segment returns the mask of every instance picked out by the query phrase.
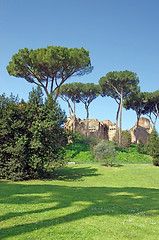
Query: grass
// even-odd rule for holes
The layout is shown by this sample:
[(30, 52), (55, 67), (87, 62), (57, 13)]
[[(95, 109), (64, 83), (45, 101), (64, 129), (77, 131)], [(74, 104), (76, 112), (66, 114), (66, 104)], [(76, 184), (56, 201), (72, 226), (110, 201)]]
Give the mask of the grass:
[[(68, 145), (66, 152), (66, 157), (69, 161), (79, 163), (90, 163), (91, 161), (95, 162), (99, 162), (97, 160), (93, 158), (91, 153), (89, 144), (85, 142), (80, 141), (78, 142), (74, 142)], [(119, 150), (116, 146), (117, 155), (115, 163), (151, 163), (151, 160), (149, 155), (139, 153), (137, 150), (137, 146), (134, 144), (132, 144), (131, 147)]]
[(151, 159), (149, 155), (139, 153), (137, 150), (137, 145), (133, 144), (132, 143), (131, 147), (123, 149), (121, 149), (121, 150), (117, 148), (117, 154), (116, 161), (122, 163), (151, 163)]
[(15, 182), (0, 180), (0, 239), (14, 239), (18, 240), (25, 239), (40, 240), (45, 239), (50, 240), (77, 240), (75, 239), (84, 240), (88, 239), (91, 240), (140, 240), (138, 239), (146, 240), (159, 240), (159, 169), (150, 164), (132, 164), (120, 165), (110, 168), (105, 167), (99, 164), (84, 164), (80, 165), (71, 165), (59, 170), (55, 179), (42, 181), (38, 180), (34, 181)]
[(66, 151), (66, 158), (70, 161), (72, 161), (78, 163), (85, 162), (90, 163), (91, 159), (92, 160), (95, 162), (97, 162), (96, 160), (92, 158), (92, 155), (90, 151), (90, 145), (84, 141), (76, 141), (78, 142), (74, 142), (68, 145)]

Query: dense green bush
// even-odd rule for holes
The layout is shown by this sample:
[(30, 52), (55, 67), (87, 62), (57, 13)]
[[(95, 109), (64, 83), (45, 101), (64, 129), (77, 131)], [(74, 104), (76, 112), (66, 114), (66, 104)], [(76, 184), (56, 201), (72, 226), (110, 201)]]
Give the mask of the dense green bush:
[(147, 150), (151, 156), (152, 158), (152, 162), (155, 166), (159, 166), (159, 137), (157, 131), (154, 129), (153, 129), (151, 134), (150, 135), (147, 140), (147, 145), (146, 143)]
[(51, 98), (42, 103), (42, 94), (40, 89), (32, 91), (29, 96), (29, 103), (19, 103), (18, 99), (12, 96), (10, 98), (6, 98), (4, 94), (0, 97), (0, 177), (8, 179), (17, 180), (29, 179), (45, 177), (52, 172), (58, 167), (64, 164), (64, 146), (67, 140), (66, 134), (63, 130), (62, 125), (65, 121), (65, 114), (55, 102)]
[(146, 148), (146, 144), (144, 145), (141, 139), (139, 139), (139, 143), (137, 145), (137, 150), (138, 152), (143, 154), (147, 154), (148, 152)]
[[(122, 131), (121, 145), (121, 149), (122, 148), (130, 147), (131, 145), (131, 136), (129, 132), (130, 131), (125, 130), (127, 131)], [(114, 144), (118, 146), (119, 144), (119, 131), (116, 131), (116, 133), (113, 139)]]

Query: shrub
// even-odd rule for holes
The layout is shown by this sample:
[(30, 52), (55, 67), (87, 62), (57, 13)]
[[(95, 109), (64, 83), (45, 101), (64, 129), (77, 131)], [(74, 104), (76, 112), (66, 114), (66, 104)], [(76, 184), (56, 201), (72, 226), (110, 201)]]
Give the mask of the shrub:
[(113, 160), (115, 160), (116, 154), (116, 152), (113, 146), (110, 145), (103, 140), (102, 141), (95, 146), (94, 145), (93, 152), (93, 153), (95, 157), (96, 158), (100, 161), (105, 161), (107, 166), (109, 165), (109, 160), (110, 162), (111, 167), (112, 165)]
[(152, 132), (149, 137), (148, 136), (146, 147), (147, 145), (147, 150), (151, 156), (152, 158), (152, 162), (155, 166), (159, 166), (159, 137), (157, 131), (154, 129), (153, 128)]
[(146, 144), (145, 146), (140, 138), (139, 140), (139, 143), (137, 145), (137, 151), (142, 154), (146, 154), (147, 153), (146, 146), (145, 148)]
[(7, 98), (4, 95), (0, 96), (0, 172), (0, 177), (5, 179), (18, 180), (38, 178), (45, 177), (52, 173), (57, 168), (64, 164), (64, 146), (66, 143), (67, 138), (65, 133), (61, 127), (65, 120), (65, 114), (55, 102), (51, 99), (46, 100), (43, 105), (39, 96), (40, 94), (39, 89), (31, 94), (28, 103), (23, 102), (20, 105), (17, 99), (13, 97)]
[(152, 162), (154, 166), (159, 166), (159, 155), (158, 157), (154, 157), (152, 158)]

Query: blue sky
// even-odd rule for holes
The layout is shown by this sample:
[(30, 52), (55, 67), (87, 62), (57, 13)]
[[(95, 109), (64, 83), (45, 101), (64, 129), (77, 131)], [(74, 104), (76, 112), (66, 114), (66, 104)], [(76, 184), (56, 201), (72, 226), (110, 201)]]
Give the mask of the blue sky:
[[(159, 89), (159, 0), (153, 0), (79, 0), (81, 1), (70, 0), (0, 0), (0, 30), (1, 34), (0, 43), (0, 94), (5, 92), (7, 96), (11, 93), (27, 100), (29, 92), (34, 86), (23, 79), (12, 77), (7, 73), (6, 68), (13, 54), (17, 53), (19, 49), (24, 48), (34, 49), (51, 45), (72, 48), (76, 47), (79, 48), (83, 47), (90, 51), (91, 62), (94, 69), (91, 74), (80, 77), (71, 78), (68, 82), (92, 82), (97, 83), (101, 76), (105, 76), (107, 72), (129, 70), (137, 73), (140, 81), (141, 91), (154, 91)], [(117, 108), (116, 102), (112, 99), (99, 97), (90, 105), (90, 118), (96, 118), (100, 120), (104, 120), (108, 119), (114, 122)], [(123, 110), (123, 129), (129, 129), (136, 123), (136, 116), (134, 111), (129, 111)], [(77, 104), (77, 116), (84, 119), (86, 115), (83, 104)], [(59, 102), (62, 108), (68, 113), (66, 104), (60, 100)], [(156, 129), (158, 129), (159, 122), (158, 120)]]

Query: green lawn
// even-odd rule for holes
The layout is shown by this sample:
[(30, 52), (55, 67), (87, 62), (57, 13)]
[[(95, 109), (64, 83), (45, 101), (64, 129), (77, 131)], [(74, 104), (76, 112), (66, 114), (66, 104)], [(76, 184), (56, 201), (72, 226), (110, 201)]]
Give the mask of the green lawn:
[[(74, 142), (68, 145), (66, 151), (66, 158), (70, 161), (78, 163), (90, 163), (91, 161), (96, 162), (98, 162), (98, 160), (94, 159), (90, 151), (90, 147), (89, 144), (81, 141), (77, 142)], [(120, 150), (116, 147), (117, 154), (115, 162), (118, 163), (151, 163), (151, 159), (149, 155), (139, 153), (137, 150), (137, 146), (134, 144), (132, 144), (131, 147), (130, 147), (123, 149)]]
[(61, 176), (55, 180), (15, 182), (7, 181), (0, 181), (0, 239), (13, 239), (58, 240), (75, 240), (77, 239), (82, 240), (86, 239), (103, 240), (111, 239), (126, 240), (159, 240), (159, 167), (155, 167), (150, 164), (128, 164), (110, 168), (97, 164), (82, 164), (80, 165), (72, 165), (58, 171)]

